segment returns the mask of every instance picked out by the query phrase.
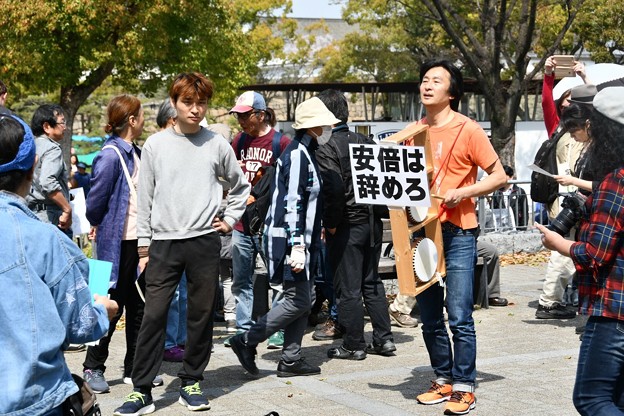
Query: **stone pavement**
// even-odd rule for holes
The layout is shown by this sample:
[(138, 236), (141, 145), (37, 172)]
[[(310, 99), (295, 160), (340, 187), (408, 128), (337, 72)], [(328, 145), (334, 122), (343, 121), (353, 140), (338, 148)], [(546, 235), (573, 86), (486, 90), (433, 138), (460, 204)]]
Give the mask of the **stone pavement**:
[[(309, 377), (277, 378), (275, 374), (280, 352), (266, 349), (263, 344), (258, 347), (260, 375), (256, 378), (245, 374), (234, 353), (222, 345), (225, 334), (223, 324), (217, 324), (215, 335), (215, 348), (201, 384), (211, 403), (212, 409), (204, 413), (210, 415), (260, 416), (275, 410), (281, 416), (318, 415), (443, 415), (443, 404), (426, 406), (417, 404), (415, 396), (428, 388), (434, 376), (430, 367), (420, 328), (408, 329), (392, 327), (398, 351), (395, 357), (368, 356), (364, 361), (329, 360), (326, 355), (327, 348), (339, 345), (339, 341), (318, 342), (311, 339), (311, 327), (302, 344), (307, 361), (322, 366), (322, 375)], [(537, 267), (517, 265), (501, 268), (501, 293), (511, 302), (509, 307), (477, 310), (474, 314), (478, 341), (476, 408), (469, 414), (482, 416), (497, 415), (557, 416), (577, 414), (571, 400), (578, 356), (579, 338), (574, 331), (581, 318), (565, 321), (535, 320), (534, 315), (542, 285), (545, 265)], [(125, 343), (123, 333), (118, 332), (113, 339), (106, 375), (112, 392), (97, 395), (104, 415), (110, 415), (132, 388), (121, 381), (121, 366)], [(163, 363), (161, 369), (166, 385), (152, 390), (158, 415), (189, 415), (193, 413), (177, 403), (179, 383), (176, 374), (181, 365), (174, 363)], [(69, 366), (73, 372), (80, 373), (84, 353), (66, 354)], [(370, 341), (371, 327), (367, 323), (366, 334)]]

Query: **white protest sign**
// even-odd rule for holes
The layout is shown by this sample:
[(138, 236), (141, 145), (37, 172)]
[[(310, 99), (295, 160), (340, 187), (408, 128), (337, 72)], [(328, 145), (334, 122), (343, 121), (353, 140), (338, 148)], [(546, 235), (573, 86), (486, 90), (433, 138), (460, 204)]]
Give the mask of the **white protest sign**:
[(356, 203), (393, 206), (418, 206), (427, 207), (431, 206), (426, 166), (424, 146), (410, 146), (349, 144), (352, 177)]
[(90, 224), (86, 217), (86, 202), (83, 188), (76, 188), (70, 190), (71, 199), (70, 204), (72, 208), (72, 230), (74, 235), (78, 235), (89, 232), (90, 228)]

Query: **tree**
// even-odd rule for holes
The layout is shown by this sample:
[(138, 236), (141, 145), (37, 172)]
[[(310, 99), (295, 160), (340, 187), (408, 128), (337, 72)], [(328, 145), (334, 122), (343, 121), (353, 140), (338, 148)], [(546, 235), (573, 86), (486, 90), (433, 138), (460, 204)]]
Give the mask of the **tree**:
[[(373, 27), (375, 18), (383, 25), (402, 28), (408, 36), (396, 47), (396, 51), (409, 50), (413, 60), (419, 63), (435, 55), (460, 60), (468, 77), (473, 77), (482, 93), (490, 115), (493, 144), (503, 163), (514, 165), (515, 125), (523, 95), (532, 79), (541, 71), (546, 57), (559, 50), (574, 20), (585, 0), (372, 0), (349, 0), (346, 13), (358, 23), (366, 22)], [(536, 24), (538, 16), (557, 15), (557, 25), (547, 25), (549, 33), (541, 39), (541, 30)], [(543, 47), (544, 53), (538, 64), (529, 72), (530, 53), (538, 47)], [(370, 37), (381, 39), (383, 30), (367, 33)], [(405, 72), (401, 63), (397, 62), (397, 72)], [(547, 39), (548, 46), (539, 42)], [(339, 46), (348, 48), (348, 44)]]
[[(249, 82), (257, 71), (260, 62), (269, 59), (273, 51), (281, 49), (284, 39), (273, 36), (271, 26), (276, 19), (271, 17), (277, 9), (290, 6), (288, 0), (208, 0), (201, 2), (182, 2), (174, 0), (61, 0), (0, 0), (1, 9), (0, 20), (3, 52), (0, 56), (0, 77), (23, 92), (34, 93), (58, 92), (60, 105), (65, 109), (68, 128), (72, 125), (77, 111), (90, 95), (108, 78), (130, 92), (153, 92), (178, 72), (198, 70), (206, 74), (215, 82), (216, 100), (230, 100), (239, 86)], [(62, 143), (65, 151), (70, 145), (71, 127)]]
[(622, 29), (624, 26), (624, 3), (619, 0), (593, 0), (579, 15), (575, 24), (574, 30), (578, 37), (579, 44), (585, 49), (591, 52), (592, 59), (597, 62), (611, 62), (619, 64), (624, 64), (624, 32)]

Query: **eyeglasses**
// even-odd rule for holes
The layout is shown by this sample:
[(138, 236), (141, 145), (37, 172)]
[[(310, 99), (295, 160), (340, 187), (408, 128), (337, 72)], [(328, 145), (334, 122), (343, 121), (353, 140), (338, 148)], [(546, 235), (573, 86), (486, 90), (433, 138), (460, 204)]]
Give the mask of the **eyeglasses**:
[(60, 122), (56, 122), (56, 125), (61, 125), (65, 126), (66, 124), (66, 122), (64, 121)]
[(251, 115), (258, 114), (258, 112), (256, 111), (250, 111), (246, 113), (234, 113), (234, 114), (238, 121), (244, 121), (248, 120), (251, 116)]

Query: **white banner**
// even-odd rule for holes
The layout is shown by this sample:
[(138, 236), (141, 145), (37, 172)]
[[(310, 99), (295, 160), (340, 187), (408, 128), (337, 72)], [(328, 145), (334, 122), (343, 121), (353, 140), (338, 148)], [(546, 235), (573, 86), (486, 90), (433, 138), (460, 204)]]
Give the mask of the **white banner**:
[(427, 207), (431, 206), (426, 166), (424, 147), (418, 146), (374, 145), (358, 144), (349, 144), (352, 176), (356, 203), (395, 206), (420, 206)]

